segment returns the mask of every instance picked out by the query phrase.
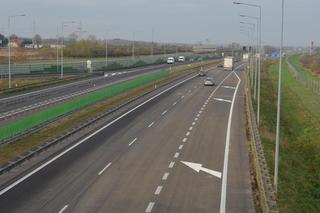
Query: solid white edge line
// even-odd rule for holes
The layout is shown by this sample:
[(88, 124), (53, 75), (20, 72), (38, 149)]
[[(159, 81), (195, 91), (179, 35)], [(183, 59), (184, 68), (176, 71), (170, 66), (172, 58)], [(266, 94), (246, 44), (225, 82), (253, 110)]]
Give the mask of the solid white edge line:
[(110, 162), (98, 173), (99, 177), (102, 173), (103, 174), (104, 171), (110, 167), (112, 163)]
[(142, 103), (136, 106), (130, 110), (126, 112), (117, 118), (107, 124), (94, 132), (81, 140), (62, 152), (43, 164), (27, 174), (14, 182), (0, 191), (0, 196), (2, 195), (14, 187), (42, 169), (58, 159), (59, 158), (75, 148), (103, 130), (115, 123), (132, 112), (156, 98), (163, 94), (180, 85), (192, 79), (197, 77), (197, 75), (194, 75), (190, 77), (180, 82), (179, 82), (172, 86), (160, 92), (154, 96), (148, 99)]
[(228, 165), (229, 148), (230, 140), (230, 134), (231, 130), (232, 118), (233, 111), (235, 100), (238, 91), (239, 85), (240, 87), (241, 80), (234, 70), (232, 73), (233, 73), (237, 76), (238, 80), (239, 80), (234, 93), (230, 109), (229, 114), (227, 130), (226, 141), (224, 159), (223, 171), (222, 174), (223, 174), (222, 181), (221, 197), (220, 204), (220, 213), (225, 213), (226, 207), (226, 191), (227, 185)]
[(135, 138), (135, 139), (131, 141), (128, 145), (129, 146), (130, 146), (137, 141), (137, 138)]
[(167, 110), (166, 110), (162, 112), (162, 115), (165, 115), (167, 112)]
[(58, 213), (62, 213), (67, 209), (69, 205), (65, 205)]

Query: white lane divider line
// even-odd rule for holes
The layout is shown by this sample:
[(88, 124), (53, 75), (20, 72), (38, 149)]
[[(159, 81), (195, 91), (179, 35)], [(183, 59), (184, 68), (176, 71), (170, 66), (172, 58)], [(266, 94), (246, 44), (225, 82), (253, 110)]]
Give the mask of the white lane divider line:
[(200, 115), (202, 112), (202, 110), (200, 110), (199, 113)]
[(69, 205), (65, 205), (58, 213), (62, 213), (67, 209)]
[(182, 141), (185, 143), (187, 140), (187, 138), (184, 138)]
[(166, 172), (166, 174), (165, 172), (162, 178), (162, 180), (167, 180), (168, 177), (170, 173)]
[(180, 150), (185, 146), (183, 145), (181, 145), (177, 148)]
[(163, 187), (164, 186), (158, 186), (154, 194), (157, 195), (159, 195), (160, 194)]
[(173, 168), (173, 167), (175, 163), (173, 160), (172, 163), (171, 161), (168, 167), (169, 168)]
[(155, 202), (150, 202), (147, 207), (145, 211), (145, 213), (151, 213), (153, 208), (155, 204)]
[(182, 96), (181, 99), (182, 99), (186, 96)]
[(194, 122), (192, 122), (193, 127), (196, 123)]
[(103, 174), (104, 171), (110, 167), (112, 163), (110, 162), (98, 173), (99, 177), (102, 173)]
[(165, 115), (167, 112), (167, 110), (166, 110), (162, 112), (162, 115)]
[(175, 106), (177, 103), (178, 102), (175, 102), (171, 105)]
[(190, 134), (189, 130), (186, 134), (186, 136), (189, 136)]
[(155, 122), (154, 121), (148, 125), (148, 129), (149, 128), (153, 126)]
[(238, 92), (238, 91), (241, 81), (240, 77), (238, 76), (236, 72), (233, 71), (232, 73), (238, 78), (238, 82), (236, 88), (234, 92), (230, 109), (229, 113), (227, 129), (226, 138), (225, 148), (224, 157), (223, 169), (222, 174), (223, 174), (221, 188), (221, 192), (220, 209), (220, 213), (225, 213), (226, 211), (226, 203), (227, 185), (228, 167), (229, 153), (229, 149), (231, 133), (232, 120), (234, 108), (235, 99)]
[(179, 152), (176, 152), (174, 156), (174, 158), (178, 158), (180, 154)]
[(197, 114), (197, 117), (200, 117), (200, 114)]
[(197, 118), (193, 119), (196, 121), (199, 119)]
[(135, 139), (131, 141), (128, 145), (129, 146), (130, 146), (137, 141), (137, 138), (135, 138)]
[(193, 126), (189, 127), (189, 131), (190, 131), (194, 128), (192, 127)]
[(218, 98), (214, 98), (214, 100), (222, 102), (233, 103), (231, 102), (233, 101), (224, 99)]
[(222, 86), (223, 88), (232, 89), (236, 89), (236, 87), (228, 86)]

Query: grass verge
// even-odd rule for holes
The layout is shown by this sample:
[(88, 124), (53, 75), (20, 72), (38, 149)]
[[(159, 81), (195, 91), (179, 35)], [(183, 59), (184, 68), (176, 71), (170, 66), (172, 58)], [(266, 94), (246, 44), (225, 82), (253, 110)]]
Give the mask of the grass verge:
[[(292, 77), (288, 70), (286, 63), (283, 70), (281, 124), (280, 164), (279, 167), (279, 185), (278, 204), (280, 212), (320, 212), (320, 120), (320, 100), (318, 96)], [(264, 147), (267, 162), (272, 172), (274, 168), (274, 148), (276, 119), (277, 89), (277, 85), (278, 65), (277, 61), (268, 62), (264, 63), (261, 75), (261, 119), (260, 132)]]

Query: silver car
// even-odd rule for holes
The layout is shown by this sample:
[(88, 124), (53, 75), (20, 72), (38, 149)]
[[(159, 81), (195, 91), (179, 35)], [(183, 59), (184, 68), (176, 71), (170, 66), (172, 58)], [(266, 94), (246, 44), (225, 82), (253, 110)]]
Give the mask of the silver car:
[(209, 77), (205, 79), (204, 84), (206, 86), (214, 86), (215, 84), (212, 77)]

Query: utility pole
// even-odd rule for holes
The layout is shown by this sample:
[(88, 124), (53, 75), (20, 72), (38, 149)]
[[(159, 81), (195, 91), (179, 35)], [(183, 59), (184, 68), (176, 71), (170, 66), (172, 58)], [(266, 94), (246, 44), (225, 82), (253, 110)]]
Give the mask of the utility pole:
[(279, 159), (279, 155), (280, 135), (280, 123), (281, 103), (281, 87), (282, 67), (283, 50), (284, 30), (284, 10), (285, 4), (284, 0), (282, 0), (282, 9), (281, 28), (281, 36), (280, 55), (279, 67), (278, 80), (278, 91), (277, 110), (277, 117), (276, 134), (276, 138), (275, 157), (274, 176), (274, 183), (275, 191), (277, 194), (278, 188), (278, 175)]

